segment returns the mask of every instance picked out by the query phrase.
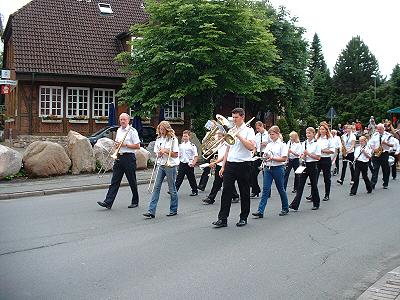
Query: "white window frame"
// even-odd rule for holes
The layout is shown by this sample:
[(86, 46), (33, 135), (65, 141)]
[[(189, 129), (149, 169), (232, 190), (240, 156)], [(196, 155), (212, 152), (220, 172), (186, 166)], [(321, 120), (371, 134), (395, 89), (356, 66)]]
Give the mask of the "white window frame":
[[(93, 119), (97, 119), (103, 117), (109, 117), (109, 107), (110, 103), (113, 103), (115, 108), (115, 96), (116, 92), (115, 89), (97, 88), (93, 88), (92, 95), (92, 117)], [(95, 105), (97, 100), (94, 99), (97, 98), (101, 98), (97, 95), (96, 97), (96, 92), (102, 92), (101, 99), (102, 97), (102, 101), (101, 104), (99, 100), (98, 105), (103, 107), (101, 109), (99, 108), (95, 109)], [(107, 102), (106, 99), (105, 92), (111, 92), (113, 93), (112, 102)], [(101, 114), (95, 116), (96, 110), (101, 111)]]
[(98, 5), (99, 9), (102, 14), (112, 14), (113, 12), (110, 4), (108, 3), (98, 3)]
[[(67, 87), (66, 96), (66, 117), (69, 118), (74, 118), (80, 116), (86, 116), (88, 119), (89, 117), (90, 103), (90, 88), (78, 87)], [(71, 91), (72, 90), (83, 91), (87, 91), (87, 106), (86, 110), (87, 110), (86, 114), (79, 114), (81, 113), (75, 114), (73, 115), (69, 114), (70, 104), (73, 102), (70, 102), (70, 98), (69, 91)], [(78, 98), (77, 105), (77, 106), (76, 110), (79, 111), (79, 103), (81, 103)]]
[[(64, 90), (62, 86), (46, 86), (42, 85), (44, 86), (39, 86), (39, 114), (38, 112), (39, 117), (46, 117), (50, 115), (51, 115), (59, 117), (63, 117), (64, 99)], [(42, 93), (42, 89), (50, 89), (50, 95), (49, 93), (50, 99), (50, 108), (43, 107), (43, 103), (46, 101), (42, 101), (42, 95), (47, 95)], [(57, 106), (53, 107), (54, 106), (53, 102), (57, 103), (57, 100), (53, 100), (53, 96), (58, 96), (58, 94), (53, 94), (53, 90), (59, 90), (57, 89), (61, 90), (61, 99), (60, 103), (61, 107), (59, 109)], [(57, 110), (60, 109), (60, 114), (55, 114), (57, 115), (51, 114), (53, 109)], [(44, 114), (42, 113), (42, 109), (47, 110), (49, 110), (49, 114)]]
[(241, 108), (245, 109), (246, 104), (246, 100), (244, 96), (236, 96), (235, 99), (235, 108)]
[[(142, 40), (143, 38), (144, 37), (131, 36), (131, 42), (133, 42), (135, 40)], [(131, 48), (130, 47), (131, 56), (133, 57), (135, 53), (134, 52), (133, 44), (132, 43), (130, 44)]]
[(181, 110), (184, 106), (184, 99), (179, 99), (181, 100), (171, 100), (168, 104), (164, 106), (164, 114), (165, 120), (184, 120), (184, 114)]

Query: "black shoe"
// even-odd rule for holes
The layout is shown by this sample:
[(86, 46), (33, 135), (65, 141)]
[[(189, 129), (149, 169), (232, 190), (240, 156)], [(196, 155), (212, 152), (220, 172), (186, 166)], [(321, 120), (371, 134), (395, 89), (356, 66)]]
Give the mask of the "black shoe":
[(171, 194), (170, 191), (166, 191), (168, 192), (166, 193), (170, 195)]
[(373, 185), (371, 186), (373, 190), (375, 189), (375, 185)]
[(209, 204), (213, 204), (215, 201), (207, 197), (208, 198), (206, 198), (202, 200), (203, 204), (207, 204), (205, 205)]
[(393, 177), (392, 180), (396, 180), (396, 177)]
[(201, 186), (196, 187), (199, 189), (197, 190), (204, 191), (205, 191), (205, 187)]
[(106, 203), (101, 201), (97, 201), (97, 204), (101, 206), (102, 207), (104, 207), (108, 209), (111, 209), (111, 205), (110, 205)]
[(356, 194), (357, 193), (350, 192), (349, 196), (355, 196)]
[(239, 198), (233, 198), (231, 202), (234, 203), (238, 203), (239, 202)]
[(251, 193), (250, 197), (252, 198), (259, 197), (259, 192), (257, 193)]
[(176, 216), (177, 214), (177, 212), (171, 212), (165, 216), (169, 217), (172, 216)]
[(287, 215), (289, 211), (287, 210), (282, 210), (279, 214), (279, 216), (283, 216)]
[(321, 200), (325, 201), (329, 201), (330, 200), (329, 196), (326, 196)]
[(343, 180), (339, 179), (338, 181), (337, 179), (337, 183), (340, 183), (338, 184), (343, 185)]
[(227, 224), (225, 220), (225, 222), (221, 220), (217, 220), (217, 221), (211, 223), (215, 226), (215, 228), (227, 227)]
[(132, 203), (132, 204), (127, 207), (130, 208), (134, 208), (138, 207), (138, 204), (136, 203)]
[(252, 215), (258, 218), (263, 218), (263, 214), (259, 212), (255, 212), (257, 213), (252, 213)]
[(368, 194), (372, 193), (372, 190), (373, 189), (367, 191)]
[(311, 184), (311, 182), (309, 182), (306, 184), (310, 186)]
[(388, 186), (383, 186), (383, 189), (388, 189)]
[(308, 200), (312, 200), (312, 195), (308, 196), (305, 198)]
[(149, 218), (155, 218), (155, 215), (154, 215), (150, 213), (147, 213), (143, 214), (144, 217)]
[(198, 194), (197, 190), (196, 192), (193, 192), (189, 195), (192, 196), (197, 196)]
[(247, 225), (247, 220), (240, 219), (238, 223), (236, 223), (236, 225), (237, 227), (241, 227)]
[(297, 191), (296, 190), (292, 190), (292, 193), (297, 193)]
[(291, 209), (295, 211), (297, 211), (299, 210), (295, 208), (291, 205), (289, 205), (289, 209)]
[(318, 210), (320, 208), (315, 206), (314, 206), (313, 205), (312, 210)]

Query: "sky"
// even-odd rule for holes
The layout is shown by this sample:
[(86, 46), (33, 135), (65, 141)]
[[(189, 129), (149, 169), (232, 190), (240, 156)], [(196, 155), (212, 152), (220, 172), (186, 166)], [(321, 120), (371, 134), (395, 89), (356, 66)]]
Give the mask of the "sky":
[[(381, 74), (389, 78), (395, 65), (400, 63), (400, 40), (398, 31), (400, 22), (396, 20), (400, 11), (400, 0), (383, 0), (377, 1), (365, 0), (269, 0), (275, 8), (281, 5), (285, 6), (291, 13), (291, 15), (298, 17), (298, 25), (306, 28), (305, 38), (311, 43), (314, 33), (317, 33), (320, 39), (325, 60), (332, 74), (334, 66), (340, 54), (352, 37), (359, 35), (363, 41), (378, 60)], [(4, 27), (9, 14), (14, 12), (30, 1), (28, 0), (0, 0), (0, 13), (3, 15)]]

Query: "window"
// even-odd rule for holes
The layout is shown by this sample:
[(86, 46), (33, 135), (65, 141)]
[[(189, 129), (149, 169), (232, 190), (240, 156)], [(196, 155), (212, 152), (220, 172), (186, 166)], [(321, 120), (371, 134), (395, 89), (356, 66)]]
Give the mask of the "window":
[(106, 3), (98, 3), (99, 8), (101, 13), (104, 14), (112, 14), (113, 12), (111, 8), (111, 5)]
[(95, 88), (94, 90), (93, 88), (93, 95), (92, 116), (93, 118), (108, 117), (109, 115), (109, 105), (110, 103), (114, 103), (115, 99), (115, 90), (113, 89), (99, 89)]
[(62, 117), (63, 115), (63, 88), (59, 86), (39, 86), (39, 117), (47, 116), (51, 116), (50, 115)]
[(132, 58), (134, 56), (141, 56), (142, 54), (141, 52), (134, 48), (134, 42), (137, 41), (143, 40), (143, 37), (141, 37), (131, 36), (131, 41), (130, 45), (131, 53)]
[(166, 120), (184, 120), (184, 113), (181, 111), (184, 106), (184, 100), (182, 99), (178, 100), (173, 100), (168, 103), (165, 107), (164, 112), (164, 116)]
[(241, 108), (245, 109), (245, 97), (241, 96), (236, 96), (235, 99), (235, 108)]
[(89, 116), (88, 112), (89, 100), (89, 89), (87, 88), (80, 88), (71, 87), (67, 88), (67, 117), (78, 117), (84, 116), (88, 117)]

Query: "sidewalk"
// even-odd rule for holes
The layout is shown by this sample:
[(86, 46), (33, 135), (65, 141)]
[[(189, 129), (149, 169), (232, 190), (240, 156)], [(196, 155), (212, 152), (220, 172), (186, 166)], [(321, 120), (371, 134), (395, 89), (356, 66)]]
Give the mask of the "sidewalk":
[(400, 300), (400, 266), (385, 275), (369, 288), (358, 298), (358, 300), (377, 299), (382, 299), (390, 300), (388, 299), (396, 300)]
[[(75, 192), (97, 189), (107, 189), (111, 181), (112, 172), (108, 172), (102, 178), (95, 174), (67, 175), (47, 178), (33, 179), (15, 179), (11, 181), (0, 181), (0, 200), (4, 200), (15, 199), (24, 197), (39, 196)], [(140, 170), (136, 172), (137, 180), (138, 184), (148, 184), (153, 169), (148, 169), (146, 170)], [(120, 186), (129, 186), (126, 177), (124, 176)], [(200, 176), (202, 172), (199, 168), (195, 168), (195, 173), (196, 177)]]

